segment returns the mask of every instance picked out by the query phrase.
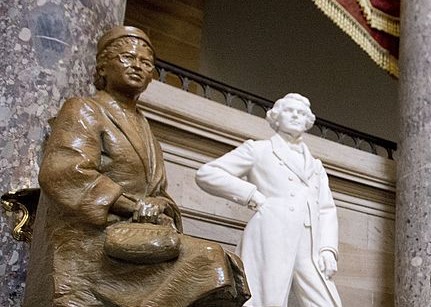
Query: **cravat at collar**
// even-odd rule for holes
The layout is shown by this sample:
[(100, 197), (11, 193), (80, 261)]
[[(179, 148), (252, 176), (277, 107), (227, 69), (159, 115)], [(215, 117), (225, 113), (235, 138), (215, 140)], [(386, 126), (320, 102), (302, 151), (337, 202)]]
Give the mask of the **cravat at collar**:
[(284, 134), (279, 134), (284, 141), (290, 149), (299, 153), (304, 153), (303, 140), (302, 136), (295, 138), (290, 135), (286, 133), (282, 133)]
[(297, 152), (302, 154), (303, 153), (304, 153), (303, 143), (302, 142), (296, 143), (292, 143), (288, 142), (287, 144), (290, 149)]

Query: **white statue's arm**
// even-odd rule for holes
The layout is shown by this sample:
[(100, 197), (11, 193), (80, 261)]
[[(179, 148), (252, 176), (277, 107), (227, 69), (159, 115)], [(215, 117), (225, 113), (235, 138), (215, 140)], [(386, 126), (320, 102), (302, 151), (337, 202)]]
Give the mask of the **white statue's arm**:
[(251, 200), (261, 203), (263, 195), (256, 192), (256, 185), (240, 178), (246, 176), (248, 172), (254, 165), (255, 159), (253, 147), (254, 141), (248, 140), (240, 146), (219, 158), (204, 165), (196, 172), (196, 182), (203, 190), (213, 195), (221, 197), (238, 203), (245, 206), (249, 204)]
[(319, 228), (321, 240), (320, 252), (318, 261), (320, 269), (324, 274), (327, 279), (331, 278), (337, 271), (338, 247), (338, 221), (336, 207), (329, 186), (328, 177), (322, 165), (320, 171), (320, 193), (319, 197), (320, 211), (320, 219)]

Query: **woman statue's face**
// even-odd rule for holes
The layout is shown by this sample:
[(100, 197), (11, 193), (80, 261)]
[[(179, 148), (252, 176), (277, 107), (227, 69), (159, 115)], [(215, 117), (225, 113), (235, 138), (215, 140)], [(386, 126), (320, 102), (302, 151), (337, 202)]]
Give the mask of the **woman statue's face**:
[(113, 91), (122, 92), (136, 92), (140, 93), (144, 91), (152, 80), (154, 68), (154, 58), (151, 49), (146, 46), (143, 46), (139, 44), (127, 44), (118, 48), (116, 56), (106, 61), (101, 70), (100, 69), (100, 74), (104, 76), (106, 81), (106, 90), (109, 92)]

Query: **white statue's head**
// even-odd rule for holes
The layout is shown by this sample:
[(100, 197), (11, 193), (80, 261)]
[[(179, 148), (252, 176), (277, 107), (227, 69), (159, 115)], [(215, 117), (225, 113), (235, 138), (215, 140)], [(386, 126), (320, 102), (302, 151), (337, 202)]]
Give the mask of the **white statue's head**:
[(273, 108), (267, 112), (266, 118), (272, 128), (277, 132), (283, 132), (292, 135), (296, 137), (312, 127), (315, 120), (315, 116), (312, 112), (310, 106), (310, 101), (305, 97), (296, 93), (290, 93), (275, 102)]

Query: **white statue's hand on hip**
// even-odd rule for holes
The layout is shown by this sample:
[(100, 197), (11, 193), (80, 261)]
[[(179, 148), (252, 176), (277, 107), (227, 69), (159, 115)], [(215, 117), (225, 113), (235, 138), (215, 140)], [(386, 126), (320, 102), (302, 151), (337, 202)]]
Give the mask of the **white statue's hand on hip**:
[(253, 195), (250, 201), (247, 206), (251, 209), (255, 211), (260, 211), (266, 201), (266, 197), (263, 194), (256, 190)]

